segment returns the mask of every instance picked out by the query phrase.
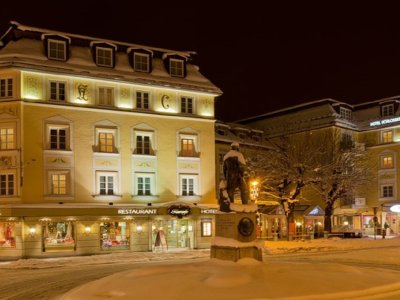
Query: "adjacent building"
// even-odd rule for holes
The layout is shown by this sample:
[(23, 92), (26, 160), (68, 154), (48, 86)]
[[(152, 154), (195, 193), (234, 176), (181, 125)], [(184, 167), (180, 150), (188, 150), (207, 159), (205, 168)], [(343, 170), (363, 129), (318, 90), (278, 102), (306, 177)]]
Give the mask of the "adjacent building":
[(217, 206), (215, 187), (214, 100), (222, 92), (200, 73), (195, 63), (196, 53), (171, 50), (120, 42), (32, 27), (11, 22), (9, 29), (0, 37), (0, 257), (44, 257), (50, 255), (73, 255), (95, 253), (112, 250), (149, 251), (160, 248), (207, 248), (214, 231), (213, 215)]

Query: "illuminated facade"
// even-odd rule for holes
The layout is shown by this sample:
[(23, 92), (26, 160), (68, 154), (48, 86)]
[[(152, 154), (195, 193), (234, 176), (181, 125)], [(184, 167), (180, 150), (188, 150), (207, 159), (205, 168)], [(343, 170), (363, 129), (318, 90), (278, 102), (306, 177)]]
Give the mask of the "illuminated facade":
[[(400, 163), (399, 159), (400, 151), (400, 111), (399, 107), (400, 97), (396, 96), (357, 105), (351, 105), (331, 99), (325, 99), (307, 103), (243, 120), (241, 123), (264, 131), (264, 138), (271, 139), (281, 136), (311, 131), (316, 139), (319, 132), (330, 130), (339, 130), (342, 134), (350, 137), (355, 142), (365, 146), (370, 156), (373, 177), (370, 183), (361, 189), (354, 199), (342, 199), (336, 203), (332, 221), (334, 231), (368, 235), (379, 234), (385, 230), (389, 234), (400, 234), (400, 175)], [(307, 202), (322, 208), (326, 207), (323, 202), (312, 190), (305, 188), (302, 193)], [(301, 219), (295, 221), (303, 227), (304, 233), (306, 225)], [(377, 217), (378, 224), (374, 225), (373, 217)]]
[(94, 253), (111, 250), (149, 251), (159, 248), (208, 248), (214, 228), (213, 216), (217, 204), (215, 191), (214, 100), (222, 92), (202, 75), (193, 61), (195, 53), (163, 49), (99, 39), (26, 26), (11, 21), (10, 29), (0, 38), (0, 257), (65, 255), (65, 251), (72, 255)]

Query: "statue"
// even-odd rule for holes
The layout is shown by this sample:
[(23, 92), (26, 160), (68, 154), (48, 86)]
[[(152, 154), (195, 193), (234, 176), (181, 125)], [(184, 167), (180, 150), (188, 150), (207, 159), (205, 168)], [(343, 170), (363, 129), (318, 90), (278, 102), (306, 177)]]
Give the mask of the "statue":
[(223, 162), (223, 171), (225, 179), (220, 182), (220, 189), (219, 202), (221, 211), (230, 212), (230, 207), (229, 209), (230, 203), (234, 203), (234, 192), (238, 187), (240, 191), (241, 199), (242, 204), (248, 204), (249, 196), (249, 190), (245, 179), (246, 169), (246, 163), (245, 159), (243, 155), (239, 149), (239, 145), (236, 141), (231, 144), (231, 150), (224, 155)]

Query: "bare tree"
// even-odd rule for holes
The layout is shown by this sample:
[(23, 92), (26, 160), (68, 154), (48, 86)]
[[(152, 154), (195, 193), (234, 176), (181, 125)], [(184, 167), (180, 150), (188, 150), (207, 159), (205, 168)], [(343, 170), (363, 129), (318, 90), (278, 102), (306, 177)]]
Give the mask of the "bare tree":
[(368, 154), (363, 144), (358, 144), (352, 139), (351, 135), (339, 129), (334, 129), (325, 132), (318, 138), (325, 147), (319, 154), (314, 171), (314, 177), (311, 185), (318, 194), (325, 202), (325, 207), (324, 230), (330, 232), (332, 231), (332, 226), (331, 219), (337, 200), (348, 198), (354, 199), (360, 188), (371, 182), (371, 161), (368, 157)]

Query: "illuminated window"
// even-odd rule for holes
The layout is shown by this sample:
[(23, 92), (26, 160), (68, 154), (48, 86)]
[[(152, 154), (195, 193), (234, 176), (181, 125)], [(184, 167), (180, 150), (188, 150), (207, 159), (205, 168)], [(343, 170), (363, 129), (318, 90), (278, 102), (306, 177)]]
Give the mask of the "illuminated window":
[(188, 97), (181, 97), (181, 112), (184, 113), (188, 113), (192, 114), (193, 112), (193, 99)]
[(343, 107), (340, 107), (340, 118), (351, 121), (352, 117), (351, 110)]
[(198, 138), (197, 134), (193, 133), (194, 134), (188, 133), (180, 133), (179, 136), (179, 145), (180, 147), (179, 152), (179, 156), (184, 157), (199, 157), (200, 153), (198, 151)]
[(201, 219), (201, 236), (204, 237), (208, 237), (212, 236), (212, 220), (210, 219)]
[(56, 195), (66, 195), (67, 193), (67, 174), (51, 174), (51, 194)]
[(393, 142), (393, 131), (391, 130), (385, 130), (387, 131), (382, 131), (381, 133), (381, 137), (382, 143), (389, 143)]
[(135, 71), (144, 72), (149, 72), (149, 60), (150, 56), (148, 54), (140, 53), (134, 53), (134, 69)]
[(14, 174), (0, 174), (0, 196), (5, 196), (14, 195), (15, 193), (15, 179)]
[(50, 84), (50, 100), (65, 101), (66, 99), (66, 84), (63, 82), (51, 81)]
[(179, 59), (175, 59), (171, 58), (169, 62), (169, 68), (171, 77), (172, 76), (180, 77), (184, 77), (184, 61)]
[(111, 153), (114, 152), (114, 137), (113, 133), (109, 132), (100, 132), (99, 135), (99, 151), (102, 152), (107, 152)]
[(12, 97), (13, 95), (13, 79), (9, 78), (7, 79), (0, 79), (0, 98), (5, 98)]
[(0, 150), (14, 149), (15, 147), (15, 139), (14, 128), (0, 128)]
[(194, 156), (195, 154), (194, 140), (193, 139), (189, 139), (183, 138), (185, 139), (181, 139), (181, 156)]
[(384, 168), (393, 168), (394, 166), (394, 159), (393, 155), (383, 155), (385, 156), (381, 156), (381, 167)]
[(393, 185), (383, 185), (381, 188), (381, 196), (384, 198), (388, 198), (393, 197), (394, 193), (394, 189)]
[(100, 47), (96, 47), (96, 64), (100, 66), (113, 67), (113, 49)]
[(149, 109), (149, 93), (145, 92), (137, 91), (136, 94), (136, 108), (141, 109)]
[(98, 102), (99, 105), (112, 106), (114, 105), (114, 89), (110, 87), (99, 87), (98, 92), (98, 97), (99, 95)]
[(96, 172), (97, 189), (97, 193), (100, 195), (113, 195), (117, 194), (117, 172)]
[(66, 61), (66, 42), (64, 41), (49, 39), (48, 42), (48, 58), (50, 59)]
[(394, 115), (394, 106), (393, 104), (389, 104), (387, 105), (383, 105), (381, 108), (381, 112), (383, 117), (386, 116), (390, 116)]
[(180, 177), (180, 195), (183, 196), (194, 196), (198, 194), (197, 189), (197, 183), (198, 177), (197, 175), (187, 174), (181, 174)]

